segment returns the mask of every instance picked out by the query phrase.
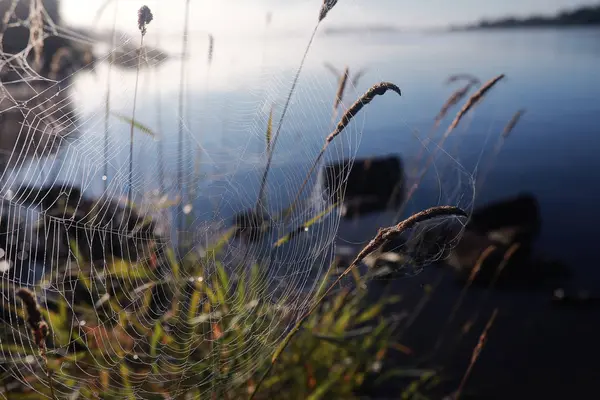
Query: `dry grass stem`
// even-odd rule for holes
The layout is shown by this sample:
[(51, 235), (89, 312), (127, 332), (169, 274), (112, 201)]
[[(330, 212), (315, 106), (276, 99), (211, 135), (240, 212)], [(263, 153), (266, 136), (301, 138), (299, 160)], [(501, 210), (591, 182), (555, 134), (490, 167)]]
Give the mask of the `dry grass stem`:
[(339, 0), (324, 0), (320, 11), (319, 18), (319, 22), (320, 22), (324, 19), (325, 19), (329, 12), (331, 11), (338, 1)]
[[(186, 0), (185, 7), (185, 19), (182, 34), (182, 49), (181, 53), (182, 57), (180, 68), (180, 74), (178, 100), (178, 150), (177, 191), (181, 197), (184, 205), (185, 203), (183, 189), (183, 152), (184, 104), (185, 72), (185, 64), (187, 56), (188, 42), (189, 16), (190, 0)], [(181, 210), (177, 213), (176, 222), (176, 228), (178, 232), (182, 230), (182, 212)], [(177, 234), (177, 238), (179, 239), (179, 234)]]
[(267, 153), (270, 153), (271, 149), (272, 135), (272, 128), (273, 114), (274, 108), (272, 105), (271, 107), (267, 123), (266, 138), (266, 149)]
[(475, 313), (468, 324), (464, 326), (462, 334), (467, 334), (469, 330), (476, 322), (478, 320), (481, 309), (486, 303), (501, 274), (508, 263), (514, 255), (521, 247), (521, 243), (513, 243), (507, 250), (504, 254), (502, 260), (498, 266), (487, 289), (484, 297), (479, 304), (479, 309)]
[(487, 337), (492, 326), (496, 318), (498, 313), (498, 309), (495, 309), (492, 314), (479, 338), (478, 342), (476, 346), (473, 351), (471, 359), (464, 376), (458, 388), (453, 397), (453, 400), (458, 400), (462, 392), (476, 362), (480, 356), (483, 349), (487, 341)]
[(441, 206), (428, 209), (415, 214), (396, 225), (386, 228), (380, 229), (378, 233), (360, 253), (356, 257), (349, 266), (319, 297), (306, 313), (300, 317), (295, 325), (278, 346), (273, 355), (269, 366), (257, 384), (254, 390), (250, 396), (250, 400), (253, 399), (259, 388), (269, 374), (276, 362), (291, 340), (300, 329), (306, 320), (321, 304), (329, 294), (340, 282), (344, 277), (355, 269), (365, 258), (387, 242), (399, 236), (419, 223), (436, 218), (452, 216), (457, 217), (468, 217), (467, 213), (458, 207), (450, 206)]
[(475, 93), (470, 97), (463, 107), (458, 113), (447, 131), (453, 131), (458, 125), (464, 116), (482, 99), (484, 95), (502, 79), (506, 76), (504, 74), (500, 74), (487, 82)]
[(272, 141), (271, 150), (268, 156), (264, 172), (262, 176), (255, 210), (259, 210), (261, 203), (261, 199), (263, 199), (268, 175), (272, 161), (272, 159), (283, 123), (293, 95), (310, 49), (318, 31), (319, 23), (317, 23), (313, 31), (306, 47), (301, 61), (296, 73), (281, 114), (277, 128)]
[(44, 31), (43, 8), (42, 0), (30, 0), (30, 9), (29, 14), (30, 18), (29, 37), (29, 44), (33, 47), (34, 53), (34, 62), (37, 68), (41, 67), (44, 42), (43, 31)]
[(341, 75), (340, 71), (337, 70), (332, 64), (328, 62), (324, 62), (324, 66), (337, 78)]
[(407, 230), (412, 228), (418, 223), (432, 219), (445, 216), (468, 217), (467, 213), (458, 207), (452, 206), (441, 206), (428, 209), (415, 214), (394, 226), (388, 228), (380, 229), (377, 235), (371, 241), (358, 255), (354, 261), (342, 275), (345, 275), (367, 256), (389, 241), (392, 240)]
[(340, 77), (337, 91), (333, 109), (334, 109), (334, 113), (336, 111), (342, 102), (344, 95), (349, 76), (349, 68), (345, 66), (345, 69), (341, 77)]
[(481, 269), (483, 262), (496, 250), (496, 246), (490, 245), (480, 254), (470, 274), (468, 279), (460, 293), (441, 331), (440, 336), (433, 349), (435, 353), (441, 346), (444, 341), (445, 334), (447, 329), (454, 319), (457, 313), (460, 308), (468, 290)]
[(509, 121), (505, 127), (496, 144), (488, 160), (487, 164), (478, 177), (476, 190), (480, 190), (482, 188), (485, 181), (489, 173), (492, 168), (495, 161), (503, 146), (504, 142), (509, 136), (525, 112), (525, 108), (517, 111)]
[(349, 108), (344, 114), (334, 131), (328, 135), (322, 148), (314, 161), (290, 206), (285, 213), (284, 218), (285, 219), (290, 215), (300, 198), (313, 173), (317, 167), (325, 152), (330, 143), (340, 134), (341, 134), (351, 121), (362, 108), (367, 105), (377, 96), (383, 95), (389, 90), (396, 92), (397, 94), (401, 96), (401, 91), (399, 87), (392, 83), (388, 82), (381, 82), (374, 85)]
[(448, 84), (463, 80), (470, 81), (468, 82), (474, 85), (481, 83), (480, 82), (480, 80), (475, 76), (471, 74), (465, 73), (461, 73), (463, 74), (457, 74), (451, 75), (447, 78), (446, 83)]
[(144, 37), (146, 33), (146, 26), (152, 21), (153, 16), (150, 10), (147, 6), (142, 6), (138, 11), (138, 25), (141, 35), (140, 45), (136, 74), (132, 112), (130, 128), (130, 138), (129, 161), (128, 189), (127, 198), (128, 203), (132, 205), (133, 199), (133, 154), (134, 132), (138, 89), (140, 69), (142, 57), (142, 52), (144, 44)]
[(463, 99), (467, 94), (473, 85), (473, 82), (468, 82), (465, 86), (460, 88), (453, 92), (444, 104), (435, 119), (435, 123), (438, 127), (442, 119), (446, 116), (449, 109), (455, 105)]
[(466, 285), (470, 286), (480, 271), (482, 265), (492, 252), (496, 250), (496, 248), (494, 245), (490, 245), (482, 252), (477, 260), (477, 261), (470, 274)]
[(506, 126), (502, 134), (502, 138), (507, 138), (510, 134), (525, 112), (526, 111), (525, 109), (521, 109), (516, 112)]
[[(442, 106), (434, 121), (434, 125), (428, 135), (423, 141), (421, 148), (415, 159), (415, 165), (419, 164), (428, 146), (431, 142), (434, 134), (441, 123), (442, 119), (446, 117), (448, 111), (465, 97), (475, 83), (473, 80), (469, 79), (469, 83), (453, 92)], [(449, 79), (456, 78), (456, 75), (449, 78)]]
[(354, 76), (352, 80), (352, 85), (355, 90), (361, 78), (366, 74), (367, 70), (368, 69), (364, 68), (360, 70), (354, 75)]
[(104, 163), (103, 170), (103, 184), (104, 192), (106, 192), (108, 188), (108, 152), (109, 128), (109, 123), (111, 108), (110, 102), (111, 94), (111, 76), (113, 64), (115, 63), (115, 57), (116, 27), (116, 22), (118, 14), (118, 2), (114, 9), (111, 37), (111, 46), (110, 59), (108, 64), (106, 89), (105, 100), (104, 130), (104, 136), (103, 159)]

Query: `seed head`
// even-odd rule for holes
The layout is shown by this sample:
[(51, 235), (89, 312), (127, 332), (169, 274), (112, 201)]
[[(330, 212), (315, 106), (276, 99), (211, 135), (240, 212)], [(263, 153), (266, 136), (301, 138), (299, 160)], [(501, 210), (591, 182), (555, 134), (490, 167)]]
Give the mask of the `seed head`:
[(211, 34), (209, 34), (209, 40), (208, 59), (208, 64), (210, 65), (212, 63), (214, 51), (214, 36)]
[(138, 27), (142, 35), (146, 35), (146, 27), (153, 19), (153, 15), (149, 7), (145, 5), (138, 10)]
[(323, 3), (320, 13), (319, 18), (319, 22), (323, 20), (327, 15), (331, 9), (335, 6), (338, 0), (324, 0)]
[(38, 306), (38, 304), (34, 294), (29, 289), (21, 288), (16, 292), (16, 296), (20, 298), (26, 310), (27, 318), (27, 323), (33, 334), (36, 343), (41, 349), (45, 344), (43, 342), (48, 334), (48, 326), (44, 320)]

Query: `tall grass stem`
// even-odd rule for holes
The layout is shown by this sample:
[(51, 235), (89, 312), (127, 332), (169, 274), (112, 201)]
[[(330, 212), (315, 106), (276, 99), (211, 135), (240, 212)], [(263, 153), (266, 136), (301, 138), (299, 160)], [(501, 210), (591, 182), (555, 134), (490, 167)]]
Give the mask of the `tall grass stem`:
[(306, 47), (300, 64), (296, 72), (294, 79), (283, 108), (281, 116), (278, 123), (277, 129), (273, 137), (272, 142), (271, 149), (268, 155), (267, 161), (264, 172), (262, 176), (255, 210), (259, 211), (264, 194), (268, 175), (272, 162), (273, 155), (279, 138), (281, 129), (293, 95), (299, 79), (300, 75), (317, 32), (320, 25), (320, 20), (316, 25), (313, 31)]
[[(182, 204), (186, 204), (183, 192), (183, 126), (184, 98), (185, 76), (185, 64), (187, 55), (188, 43), (189, 17), (190, 0), (186, 0), (185, 7), (185, 19), (182, 37), (182, 59), (180, 69), (180, 80), (178, 106), (178, 163), (177, 186), (177, 190), (182, 200)], [(178, 210), (177, 215), (177, 236), (179, 239), (179, 233), (182, 229), (182, 210)]]

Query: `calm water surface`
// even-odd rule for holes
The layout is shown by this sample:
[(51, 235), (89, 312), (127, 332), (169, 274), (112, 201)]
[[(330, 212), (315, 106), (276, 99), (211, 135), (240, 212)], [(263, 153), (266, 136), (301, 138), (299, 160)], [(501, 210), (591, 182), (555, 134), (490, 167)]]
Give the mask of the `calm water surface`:
[[(284, 124), (269, 184), (269, 195), (274, 203), (284, 203), (293, 193), (331, 126), (331, 105), (337, 84), (336, 77), (323, 66), (326, 61), (341, 70), (347, 64), (354, 73), (366, 67), (365, 74), (355, 89), (349, 88), (345, 102), (349, 103), (372, 84), (383, 79), (398, 84), (404, 93), (401, 99), (392, 94), (375, 100), (328, 152), (328, 161), (351, 156), (367, 157), (398, 153), (410, 167), (431, 129), (433, 118), (450, 93), (458, 87), (443, 84), (449, 74), (469, 72), (485, 80), (503, 72), (507, 76), (450, 138), (434, 164), (437, 174), (426, 179), (433, 192), (413, 208), (444, 203), (468, 206), (473, 194), (472, 179), (490, 163), (491, 151), (506, 123), (517, 109), (526, 108), (526, 114), (502, 148), (482, 189), (474, 192), (477, 205), (526, 191), (538, 196), (543, 216), (543, 233), (539, 241), (540, 251), (567, 261), (586, 285), (600, 286), (600, 273), (595, 266), (595, 233), (600, 213), (594, 212), (599, 195), (599, 147), (600, 29), (552, 29), (492, 31), (443, 34), (391, 34), (319, 36), (314, 44)], [(264, 137), (269, 110), (273, 104), (277, 121), (307, 38), (238, 38), (216, 41), (214, 65), (207, 68), (205, 36), (191, 36), (191, 58), (185, 70), (187, 86), (183, 134), (184, 164), (178, 162), (178, 109), (179, 61), (171, 61), (157, 70), (142, 73), (137, 118), (161, 133), (163, 143), (136, 134), (136, 190), (158, 185), (158, 147), (163, 146), (167, 185), (172, 189), (180, 166), (187, 185), (192, 185), (194, 168), (209, 178), (201, 180), (196, 208), (213, 210), (220, 198), (227, 197), (219, 215), (223, 218), (254, 203), (264, 160)], [(100, 65), (94, 75), (81, 76), (74, 89), (86, 122), (87, 134), (81, 138), (70, 158), (85, 172), (89, 190), (102, 190), (103, 115), (106, 68)], [(111, 125), (109, 180), (115, 194), (124, 192), (128, 128), (115, 120)], [(130, 113), (132, 99), (133, 73), (112, 71), (112, 107)], [(375, 225), (358, 233), (345, 231), (347, 241), (365, 241), (376, 229)]]

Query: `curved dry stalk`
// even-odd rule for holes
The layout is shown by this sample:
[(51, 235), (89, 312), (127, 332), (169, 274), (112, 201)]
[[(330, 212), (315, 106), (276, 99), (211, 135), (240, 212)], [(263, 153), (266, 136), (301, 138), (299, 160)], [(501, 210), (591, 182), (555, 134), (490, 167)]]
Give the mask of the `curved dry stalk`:
[(326, 142), (329, 143), (342, 132), (354, 117), (364, 106), (369, 104), (375, 97), (383, 95), (389, 90), (396, 92), (401, 97), (401, 91), (398, 86), (390, 82), (380, 82), (372, 87), (349, 108), (342, 117), (335, 130), (327, 137)]
[(255, 387), (254, 390), (250, 396), (250, 400), (252, 400), (267, 376), (268, 376), (274, 365), (291, 340), (297, 333), (304, 323), (321, 304), (324, 300), (346, 275), (353, 271), (365, 258), (387, 242), (400, 235), (407, 230), (412, 228), (418, 223), (432, 219), (445, 216), (468, 217), (468, 214), (460, 208), (452, 206), (441, 206), (424, 210), (391, 227), (380, 229), (378, 233), (363, 249), (356, 257), (349, 266), (319, 297), (306, 313), (300, 317), (294, 327), (286, 336), (276, 349), (272, 357), (269, 366)]
[(322, 148), (315, 159), (302, 184), (290, 206), (285, 213), (284, 218), (285, 219), (290, 215), (303, 192), (312, 174), (318, 165), (330, 143), (340, 134), (343, 132), (350, 122), (363, 107), (367, 105), (377, 96), (383, 95), (389, 90), (396, 92), (401, 97), (401, 89), (396, 85), (389, 82), (381, 82), (374, 85), (349, 108), (344, 114), (333, 132), (328, 135)]

